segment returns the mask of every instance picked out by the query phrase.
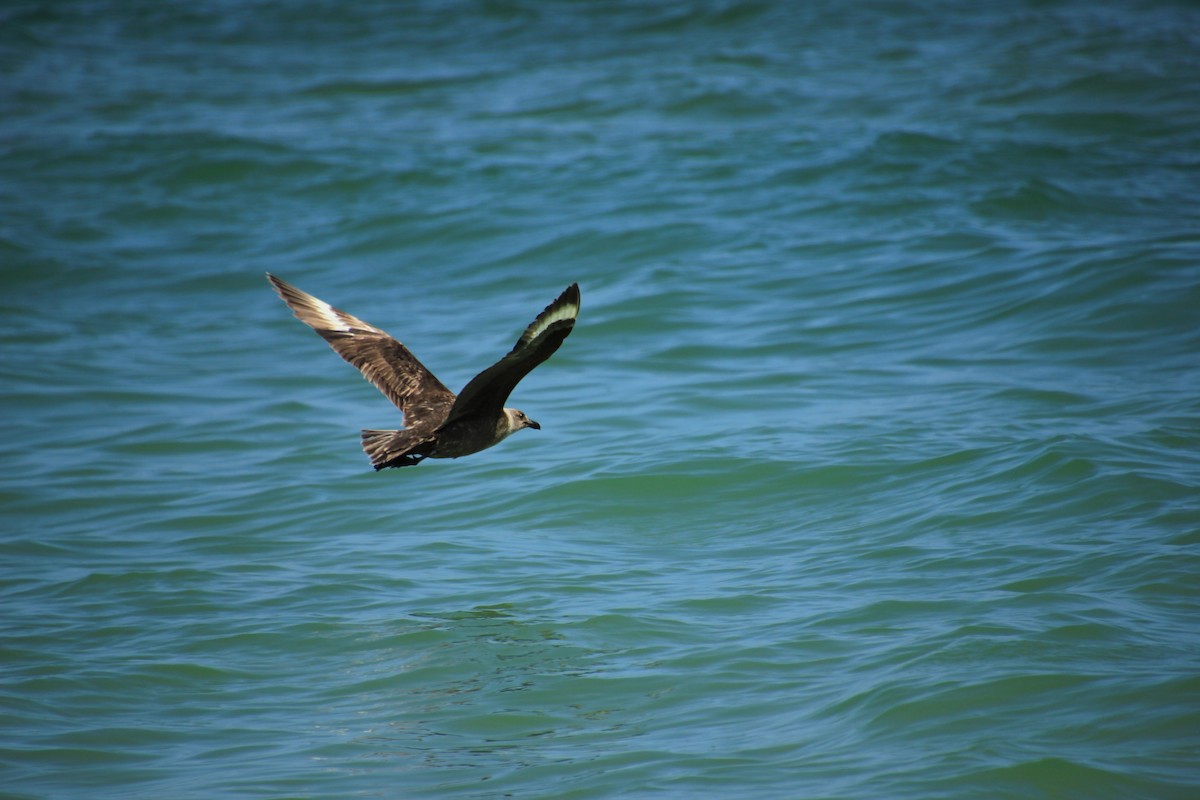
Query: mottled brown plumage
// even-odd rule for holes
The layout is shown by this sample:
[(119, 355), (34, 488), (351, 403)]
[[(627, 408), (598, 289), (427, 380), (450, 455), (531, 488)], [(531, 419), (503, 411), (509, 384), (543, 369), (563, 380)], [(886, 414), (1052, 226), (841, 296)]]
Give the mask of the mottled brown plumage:
[(574, 327), (580, 305), (579, 285), (573, 283), (531, 323), (509, 353), (471, 380), (456, 398), (405, 346), (385, 332), (269, 274), (268, 279), (298, 319), (312, 328), (345, 360), (355, 366), (402, 411), (406, 427), (402, 430), (362, 430), (362, 445), (376, 469), (414, 465), (424, 458), (455, 458), (489, 448), (521, 428), (541, 428), (518, 409), (504, 408), (504, 404), (519, 381), (556, 351)]

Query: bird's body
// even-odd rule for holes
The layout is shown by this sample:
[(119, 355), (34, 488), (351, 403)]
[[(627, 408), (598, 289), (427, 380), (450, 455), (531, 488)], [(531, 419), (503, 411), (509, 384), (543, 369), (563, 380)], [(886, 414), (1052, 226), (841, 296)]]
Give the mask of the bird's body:
[(503, 407), (510, 393), (524, 376), (555, 352), (572, 330), (581, 304), (578, 284), (572, 284), (531, 323), (510, 352), (469, 382), (457, 396), (448, 390), (403, 344), (382, 331), (268, 274), (268, 279), (296, 317), (319, 333), (341, 357), (356, 367), (403, 412), (406, 426), (403, 430), (362, 430), (362, 444), (375, 469), (415, 465), (425, 458), (457, 458), (490, 448), (521, 428), (541, 428), (520, 410)]

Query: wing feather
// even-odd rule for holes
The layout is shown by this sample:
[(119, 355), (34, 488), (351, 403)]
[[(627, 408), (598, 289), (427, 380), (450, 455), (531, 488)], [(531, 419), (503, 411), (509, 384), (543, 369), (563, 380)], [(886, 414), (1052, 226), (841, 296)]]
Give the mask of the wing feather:
[(310, 327), (325, 340), (338, 355), (354, 366), (393, 403), (400, 409), (404, 416), (407, 428), (434, 427), (440, 424), (455, 401), (455, 395), (440, 382), (405, 346), (385, 332), (302, 291), (268, 273), (267, 277), (277, 292), (299, 320)]
[(546, 360), (558, 349), (574, 327), (580, 308), (581, 299), (578, 283), (573, 283), (548, 305), (526, 329), (508, 354), (476, 376), (460, 392), (447, 418), (447, 422), (481, 413), (489, 414), (498, 413), (517, 384), (537, 366)]

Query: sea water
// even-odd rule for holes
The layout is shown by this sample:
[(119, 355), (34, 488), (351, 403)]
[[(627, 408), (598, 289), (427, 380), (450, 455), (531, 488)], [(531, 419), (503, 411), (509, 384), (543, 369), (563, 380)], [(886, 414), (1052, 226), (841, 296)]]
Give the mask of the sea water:
[[(559, 2), (262, 2), (7, 2), (0, 14), (0, 453), (0, 795), (6, 798), (423, 797), (490, 798), (1196, 798), (1200, 778), (1200, 9), (1187, 2)], [(509, 349), (526, 324), (572, 280), (582, 285), (583, 314), (562, 349), (518, 386), (510, 401), (542, 424), (476, 456), (375, 473), (358, 446), (358, 429), (400, 427), (399, 412), (282, 306), (262, 276), (266, 270), (394, 334), (454, 391)]]

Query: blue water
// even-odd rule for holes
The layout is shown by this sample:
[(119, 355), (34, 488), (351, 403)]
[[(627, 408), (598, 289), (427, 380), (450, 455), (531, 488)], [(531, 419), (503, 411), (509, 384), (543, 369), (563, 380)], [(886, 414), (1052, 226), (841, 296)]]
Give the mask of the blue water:
[[(864, 3), (684, 2), (165, 3), (161, 2), (7, 2), (0, 12), (0, 759), (2, 798), (427, 797), (490, 798), (1196, 798), (1200, 784), (1200, 8), (1185, 2)], [(262, 276), (268, 270), (399, 337), (453, 390), (506, 351), (532, 317), (572, 280), (583, 286), (581, 321), (560, 351), (519, 385), (511, 400), (543, 425), (472, 457), (374, 473), (358, 445), (359, 428), (399, 426), (396, 409), (286, 311)]]

